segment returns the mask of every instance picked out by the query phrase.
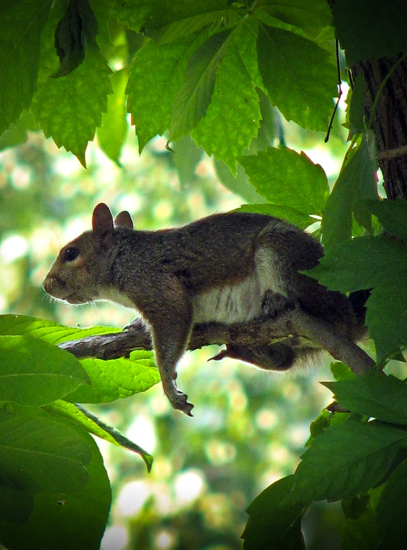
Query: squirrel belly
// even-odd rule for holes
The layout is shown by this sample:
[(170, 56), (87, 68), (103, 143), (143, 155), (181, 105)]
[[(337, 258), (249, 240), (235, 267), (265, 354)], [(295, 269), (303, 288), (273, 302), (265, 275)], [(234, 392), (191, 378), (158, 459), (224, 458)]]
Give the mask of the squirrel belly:
[(285, 296), (286, 292), (285, 286), (280, 274), (276, 263), (270, 250), (259, 249), (255, 252), (253, 272), (241, 281), (231, 284), (212, 288), (206, 292), (200, 293), (192, 298), (194, 323), (217, 322), (227, 324), (241, 323), (261, 316), (264, 312), (263, 306), (266, 295), (272, 293), (279, 296)]

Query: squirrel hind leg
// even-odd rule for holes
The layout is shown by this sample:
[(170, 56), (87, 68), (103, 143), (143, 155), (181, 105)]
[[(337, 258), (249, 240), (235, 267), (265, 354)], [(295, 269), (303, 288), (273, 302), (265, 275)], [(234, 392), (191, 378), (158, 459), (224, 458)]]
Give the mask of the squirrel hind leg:
[(247, 346), (227, 345), (227, 348), (215, 356), (210, 359), (215, 360), (219, 360), (228, 357), (249, 363), (259, 368), (266, 370), (284, 371), (290, 369), (296, 361), (297, 356), (293, 348), (283, 343), (275, 343), (275, 344), (251, 347)]

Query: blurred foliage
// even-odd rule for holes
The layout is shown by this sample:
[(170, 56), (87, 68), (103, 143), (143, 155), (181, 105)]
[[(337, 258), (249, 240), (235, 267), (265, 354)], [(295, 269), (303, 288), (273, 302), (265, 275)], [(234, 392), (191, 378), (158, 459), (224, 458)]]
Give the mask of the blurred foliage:
[[(144, 466), (131, 454), (98, 439), (112, 484), (113, 502), (110, 522), (102, 548), (115, 550), (124, 528), (128, 542), (123, 548), (215, 548), (236, 549), (241, 547), (240, 537), (246, 521), (245, 509), (254, 497), (271, 482), (293, 471), (307, 439), (309, 422), (327, 401), (329, 393), (316, 382), (320, 374), (309, 371), (295, 376), (271, 374), (228, 360), (207, 363), (207, 359), (217, 351), (210, 348), (188, 354), (182, 361), (180, 375), (196, 405), (194, 419), (187, 418), (171, 409), (159, 385), (146, 393), (91, 409), (107, 423), (115, 426), (155, 456), (152, 472), (146, 477)], [(123, 150), (120, 168), (104, 157), (96, 147), (90, 147), (87, 171), (83, 169), (76, 160), (36, 134), (30, 134), (27, 143), (1, 153), (1, 255), (2, 313), (12, 312), (56, 320), (67, 325), (113, 324), (121, 327), (132, 319), (133, 312), (105, 304), (77, 308), (51, 301), (41, 288), (41, 283), (60, 245), (88, 227), (93, 206), (102, 199), (116, 211), (126, 208), (132, 212), (137, 227), (147, 229), (182, 224), (216, 211), (225, 211), (238, 207), (242, 201), (218, 182), (211, 161), (186, 143), (184, 155), (181, 140), (173, 154), (165, 150), (163, 140), (156, 139), (138, 156), (134, 137), (129, 138)], [(314, 144), (304, 132), (296, 135), (297, 143)]]

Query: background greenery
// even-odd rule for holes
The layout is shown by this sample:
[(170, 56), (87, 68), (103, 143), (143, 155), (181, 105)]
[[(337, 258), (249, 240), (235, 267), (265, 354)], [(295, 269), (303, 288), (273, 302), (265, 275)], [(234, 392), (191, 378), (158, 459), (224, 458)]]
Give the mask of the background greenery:
[[(212, 213), (241, 207), (284, 217), (320, 235), (322, 226), (327, 255), (317, 274), (325, 284), (345, 292), (374, 286), (368, 317), (379, 357), (384, 363), (405, 346), (405, 292), (404, 207), (379, 202), (374, 139), (363, 109), (363, 88), (354, 87), (336, 115), (328, 144), (323, 143), (336, 97), (335, 31), (346, 51), (348, 64), (405, 51), (404, 6), (382, 12), (378, 3), (339, 1), (333, 18), (326, 0), (240, 3), (214, 0), (210, 2), (66, 1), (1, 2), (0, 111), (0, 208), (0, 312), (55, 321), (67, 326), (126, 325), (133, 312), (104, 304), (76, 308), (50, 301), (40, 286), (59, 247), (89, 227), (92, 207), (103, 200), (116, 212), (126, 208), (132, 213), (136, 228), (148, 229), (179, 225)], [(195, 403), (193, 420), (171, 410), (158, 383), (142, 394), (139, 387), (124, 388), (125, 372), (151, 373), (151, 355), (134, 356), (131, 362), (111, 367), (117, 386), (100, 387), (102, 365), (69, 363), (68, 358), (48, 356), (62, 338), (58, 326), (5, 316), (0, 323), (2, 362), (0, 477), (0, 540), (7, 548), (75, 548), (98, 549), (108, 515), (111, 485), (113, 498), (108, 527), (101, 545), (106, 550), (141, 548), (220, 550), (241, 548), (248, 506), (262, 490), (271, 487), (249, 507), (250, 520), (245, 531), (245, 548), (303, 548), (300, 518), (307, 549), (374, 548), (379, 537), (384, 548), (395, 548), (403, 533), (395, 510), (403, 509), (403, 497), (393, 489), (402, 486), (405, 442), (405, 387), (392, 380), (383, 391), (367, 383), (360, 388), (345, 369), (337, 365), (333, 371), (340, 384), (330, 388), (355, 414), (320, 417), (312, 428), (313, 443), (300, 463), (310, 434), (309, 423), (332, 398), (332, 393), (318, 381), (332, 378), (327, 362), (318, 372), (309, 368), (293, 375), (269, 374), (229, 361), (206, 363), (217, 348), (186, 354), (179, 369), (183, 385)], [(114, 444), (114, 437), (72, 406), (71, 401), (92, 402), (87, 408), (155, 457), (151, 474), (137, 455)], [(367, 40), (366, 32), (379, 24), (391, 28), (391, 44), (379, 31)], [(19, 448), (30, 451), (24, 477), (13, 467), (20, 462)], [(40, 385), (41, 392), (25, 381), (32, 374), (59, 382)], [(372, 438), (379, 443), (365, 457), (351, 455)], [(389, 245), (381, 236), (381, 226), (398, 238)], [(405, 368), (393, 360), (392, 371), (404, 379)], [(123, 446), (141, 452), (149, 466), (149, 456), (122, 439)], [(342, 77), (347, 80), (344, 53), (340, 54)], [(88, 432), (98, 432), (100, 454)], [(365, 400), (351, 400), (355, 386)], [(349, 463), (335, 463), (336, 456), (349, 456)], [(36, 448), (49, 458), (48, 471)], [(389, 488), (380, 483), (394, 471)], [(42, 370), (44, 361), (33, 359), (46, 356), (49, 371)], [(349, 21), (364, 22), (356, 32)], [(379, 425), (366, 421), (377, 417)], [(371, 409), (372, 400), (382, 405)]]

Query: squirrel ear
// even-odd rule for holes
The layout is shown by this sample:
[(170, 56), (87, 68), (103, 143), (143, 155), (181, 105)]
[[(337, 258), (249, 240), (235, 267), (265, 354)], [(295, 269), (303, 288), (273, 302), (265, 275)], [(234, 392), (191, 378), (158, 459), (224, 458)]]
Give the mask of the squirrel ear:
[(106, 204), (100, 202), (94, 209), (92, 219), (92, 224), (93, 232), (97, 234), (105, 234), (108, 230), (113, 229), (113, 218), (109, 208)]
[(115, 228), (116, 227), (126, 227), (130, 229), (133, 229), (133, 223), (132, 219), (130, 215), (127, 211), (121, 211), (116, 217), (114, 221)]

